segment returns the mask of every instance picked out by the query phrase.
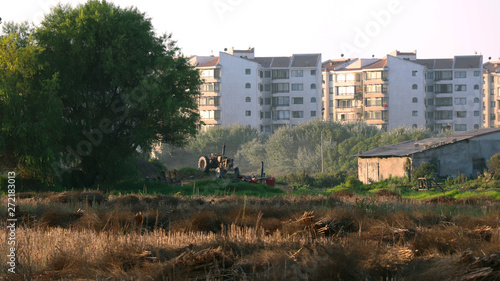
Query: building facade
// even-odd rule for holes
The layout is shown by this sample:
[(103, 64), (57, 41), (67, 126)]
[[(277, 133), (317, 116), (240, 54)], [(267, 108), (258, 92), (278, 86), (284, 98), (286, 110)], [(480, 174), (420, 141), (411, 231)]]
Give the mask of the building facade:
[(500, 127), (500, 60), (495, 62), (488, 62), (484, 64), (485, 71), (483, 75), (484, 80), (483, 87), (483, 127), (488, 128), (496, 127)]
[(213, 126), (240, 124), (247, 125), (269, 134), (282, 127), (292, 127), (303, 122), (321, 117), (321, 54), (295, 54), (290, 57), (255, 57), (253, 48), (246, 50), (236, 50), (232, 49), (221, 52), (218, 57), (204, 57), (198, 56), (191, 58), (190, 62), (198, 69), (204, 82), (201, 88), (202, 95), (199, 102), (199, 109), (202, 121), (202, 131)]
[(383, 130), (391, 130), (403, 126), (415, 128), (425, 127), (437, 132), (443, 129), (453, 129), (457, 131), (464, 131), (479, 128), (481, 123), (481, 105), (479, 101), (481, 96), (482, 78), (482, 56), (457, 56), (452, 59), (437, 59), (423, 60), (417, 59), (416, 51), (407, 53), (395, 51), (381, 59), (351, 59), (343, 61), (328, 61), (323, 64), (323, 103), (325, 107), (323, 119), (341, 122), (356, 122), (361, 121), (378, 127)]

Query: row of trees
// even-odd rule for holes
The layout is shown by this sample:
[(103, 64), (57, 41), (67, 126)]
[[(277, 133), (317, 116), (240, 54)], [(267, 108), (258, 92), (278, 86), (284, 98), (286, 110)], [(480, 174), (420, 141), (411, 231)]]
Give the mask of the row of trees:
[(195, 135), (199, 118), (196, 112), (200, 81), (198, 72), (188, 64), (170, 35), (156, 35), (150, 19), (134, 8), (121, 8), (105, 1), (91, 1), (76, 7), (59, 5), (46, 15), (39, 26), (34, 27), (24, 23), (4, 23), (2, 27), (3, 33), (0, 38), (0, 158), (10, 159), (25, 176), (47, 181), (60, 180), (76, 170), (89, 185), (98, 177), (110, 181), (120, 178), (128, 166), (135, 165), (137, 155), (141, 150), (146, 151), (157, 141), (178, 145), (184, 143), (189, 136)]
[(313, 174), (323, 171), (327, 173), (341, 171), (352, 174), (357, 174), (357, 158), (352, 156), (360, 152), (381, 146), (417, 138), (426, 138), (431, 136), (429, 131), (422, 129), (409, 129), (403, 127), (390, 132), (383, 132), (374, 127), (362, 123), (344, 124), (332, 122), (325, 122), (317, 120), (301, 124), (292, 128), (282, 128), (270, 136), (266, 136), (249, 127), (238, 125), (230, 127), (213, 128), (190, 140), (186, 147), (181, 149), (170, 146), (164, 146), (160, 159), (168, 168), (195, 167), (200, 156), (220, 152), (222, 144), (227, 144), (226, 156), (234, 157), (237, 165), (243, 173), (250, 173), (259, 172), (261, 165), (261, 160), (265, 162), (266, 172), (275, 175), (282, 175), (306, 170)]

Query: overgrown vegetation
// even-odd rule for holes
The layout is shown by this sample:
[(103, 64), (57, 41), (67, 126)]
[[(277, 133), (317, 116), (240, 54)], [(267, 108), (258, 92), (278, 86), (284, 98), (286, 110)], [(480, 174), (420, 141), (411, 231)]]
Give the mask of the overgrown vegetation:
[[(473, 200), (451, 201), (441, 198), (430, 200), (406, 200), (394, 193), (383, 189), (368, 196), (337, 192), (329, 196), (276, 197), (264, 198), (231, 195), (222, 197), (146, 195), (136, 194), (117, 196), (94, 191), (78, 191), (59, 193), (18, 193), (18, 226), (16, 233), (18, 268), (14, 277), (20, 280), (43, 279), (73, 280), (78, 279), (141, 279), (146, 276), (154, 280), (339, 280), (490, 280), (500, 279), (500, 209), (497, 201), (478, 198)], [(6, 272), (7, 256), (0, 256), (0, 270)], [(1, 243), (0, 251), (7, 252), (8, 243)], [(349, 179), (349, 188), (359, 186), (354, 180)], [(8, 232), (2, 231), (0, 239), (7, 239)], [(6, 211), (1, 210), (0, 219), (6, 219)], [(243, 184), (236, 184), (234, 189), (245, 188)], [(6, 198), (2, 197), (2, 204), (6, 204)]]
[(195, 167), (200, 156), (212, 153), (220, 153), (222, 144), (226, 144), (226, 155), (234, 158), (241, 171), (248, 174), (259, 173), (263, 160), (266, 173), (278, 176), (283, 176), (293, 173), (297, 174), (306, 171), (312, 174), (316, 174), (322, 171), (321, 151), (323, 151), (323, 172), (330, 175), (340, 173), (357, 174), (357, 158), (352, 156), (359, 152), (375, 148), (380, 146), (417, 138), (425, 138), (430, 136), (430, 132), (422, 129), (414, 129), (400, 128), (390, 132), (382, 132), (374, 127), (361, 123), (342, 124), (333, 122), (311, 121), (296, 126), (292, 128), (282, 128), (270, 136), (266, 136), (249, 127), (238, 125), (230, 127), (215, 127), (199, 134), (194, 138), (182, 149), (165, 146), (160, 160), (173, 168), (186, 167)]

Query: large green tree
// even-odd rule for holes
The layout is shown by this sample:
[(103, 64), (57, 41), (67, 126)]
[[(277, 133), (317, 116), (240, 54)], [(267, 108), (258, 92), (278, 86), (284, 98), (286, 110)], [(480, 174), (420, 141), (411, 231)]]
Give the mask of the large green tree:
[(82, 172), (89, 184), (98, 176), (108, 180), (114, 180), (124, 175), (127, 165), (138, 151), (147, 151), (157, 141), (178, 145), (184, 143), (187, 136), (195, 134), (199, 118), (196, 109), (200, 80), (198, 72), (184, 58), (170, 35), (156, 35), (150, 19), (134, 8), (121, 8), (105, 1), (90, 1), (76, 7), (60, 5), (47, 14), (36, 32), (36, 39), (42, 48), (41, 59), (48, 64), (44, 70), (48, 77), (58, 74), (59, 84), (56, 92), (63, 105), (61, 129), (63, 133), (61, 140), (63, 154), (61, 160), (52, 164), (57, 176), (61, 176), (69, 169), (76, 169)]
[(3, 168), (11, 170), (16, 168), (25, 177), (32, 177), (44, 180), (50, 180), (52, 173), (49, 165), (58, 159), (58, 141), (62, 137), (59, 128), (62, 124), (61, 120), (62, 105), (55, 93), (58, 86), (57, 75), (43, 77), (42, 72), (44, 65), (38, 58), (43, 49), (36, 45), (27, 23), (18, 24), (12, 23), (6, 23), (3, 27), (3, 34), (0, 39), (0, 159)]

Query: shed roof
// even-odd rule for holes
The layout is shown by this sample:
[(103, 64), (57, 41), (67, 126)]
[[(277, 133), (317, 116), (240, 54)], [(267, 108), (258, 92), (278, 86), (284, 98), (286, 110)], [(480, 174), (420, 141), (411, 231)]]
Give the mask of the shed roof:
[(500, 133), (500, 128), (486, 128), (484, 129), (478, 129), (444, 137), (431, 138), (420, 140), (412, 140), (390, 145), (379, 147), (378, 148), (366, 151), (355, 156), (363, 158), (378, 157), (402, 157), (436, 148), (481, 136), (494, 133)]

